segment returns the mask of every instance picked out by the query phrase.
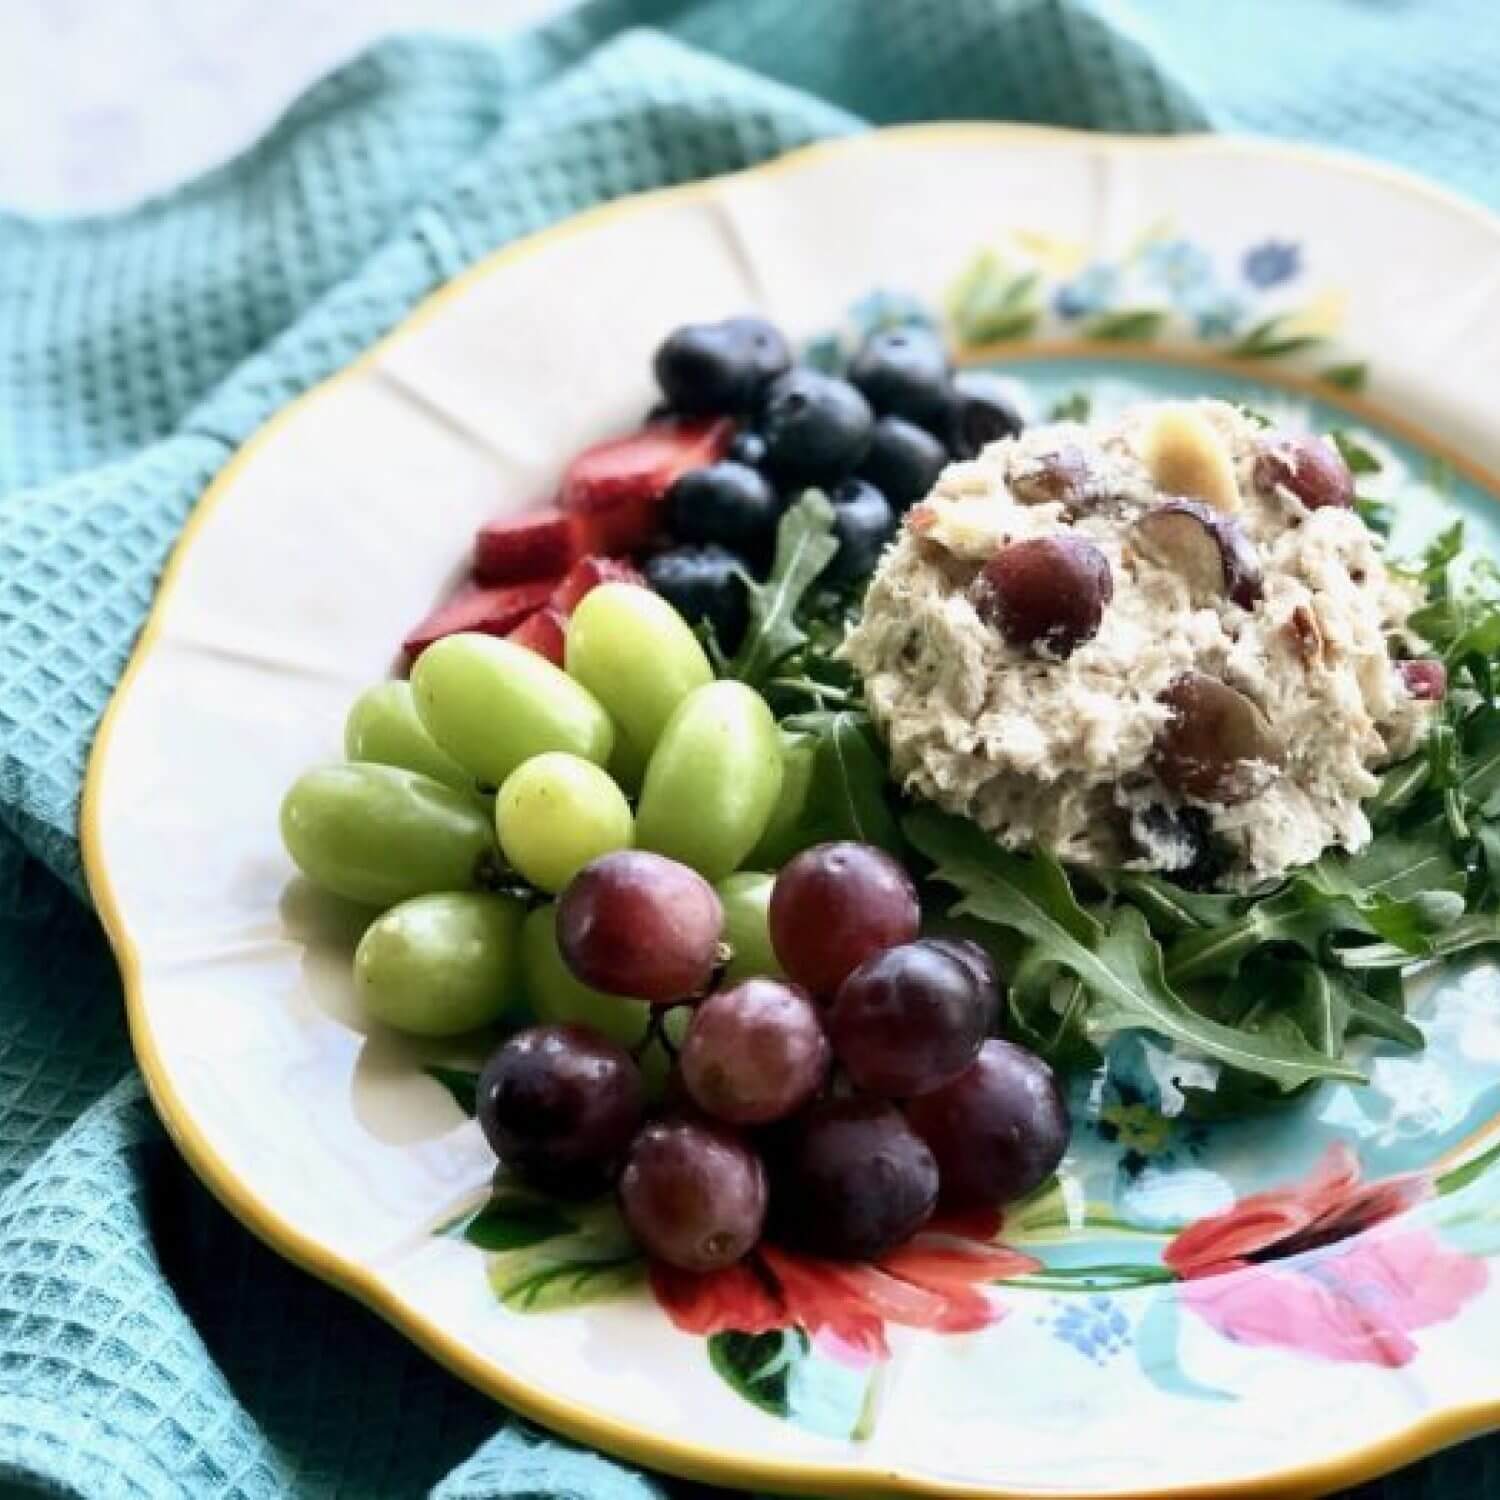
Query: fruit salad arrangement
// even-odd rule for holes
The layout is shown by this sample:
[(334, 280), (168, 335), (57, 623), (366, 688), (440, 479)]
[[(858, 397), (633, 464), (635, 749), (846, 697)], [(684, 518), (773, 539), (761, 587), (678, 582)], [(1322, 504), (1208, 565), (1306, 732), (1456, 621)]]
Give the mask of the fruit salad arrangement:
[(412, 661), (437, 639), (465, 630), (507, 637), (561, 665), (567, 617), (588, 589), (609, 578), (644, 581), (730, 654), (740, 647), (750, 619), (744, 577), (764, 578), (772, 563), (780, 520), (809, 485), (822, 487), (833, 507), (832, 534), (838, 545), (823, 582), (848, 588), (869, 577), (901, 514), (926, 493), (950, 458), (971, 458), (986, 444), (1021, 430), (1010, 382), (986, 372), (953, 372), (941, 340), (926, 326), (905, 325), (874, 332), (842, 378), (794, 361), (781, 333), (763, 320), (745, 317), (677, 329), (657, 350), (653, 367), (663, 398), (640, 431), (599, 443), (575, 457), (561, 479), (555, 505), (489, 523), (475, 537), (471, 584), (413, 629), (403, 644)]
[[(485, 1039), (475, 1113), (504, 1171), (538, 1191), (576, 1198), (615, 1193), (625, 1223), (648, 1254), (684, 1272), (712, 1271), (739, 1261), (762, 1237), (833, 1259), (878, 1258), (916, 1233), (939, 1206), (1000, 1206), (1038, 1189), (1064, 1156), (1070, 1123), (1055, 1071), (1099, 1066), (1115, 1034), (1149, 1035), (1173, 1064), (1178, 1107), (1206, 1115), (1270, 1108), (1327, 1078), (1360, 1079), (1348, 1048), (1361, 1037), (1420, 1047), (1399, 992), (1403, 968), (1494, 940), (1499, 883), (1485, 817), (1500, 788), (1500, 710), (1489, 662), (1500, 636), (1500, 586), (1445, 532), (1410, 573), (1429, 601), (1413, 620), (1442, 656), (1422, 665), (1442, 706), (1425, 749), (1390, 770), (1370, 808), (1378, 837), (1359, 857), (1329, 856), (1267, 889), (1235, 895), (1132, 871), (1069, 870), (1048, 854), (1008, 852), (970, 823), (900, 799), (840, 646), (900, 516), (930, 491), (944, 467), (1022, 429), (1008, 383), (981, 372), (954, 373), (935, 331), (912, 324), (873, 332), (839, 375), (797, 364), (779, 332), (755, 318), (679, 328), (654, 358), (663, 401), (639, 432), (590, 447), (567, 467), (554, 506), (493, 522), (476, 536), (472, 581), (406, 637), (408, 677), (372, 686), (349, 711), (345, 762), (309, 770), (286, 793), (281, 831), (294, 862), (313, 883), (376, 911), (353, 957), (356, 986), (372, 1018), (417, 1036)], [(1377, 460), (1352, 444), (1307, 450), (1377, 530), (1387, 518), (1353, 483)], [(1157, 518), (1167, 548), (1203, 551), (1204, 517), (1180, 506)], [(1071, 597), (1057, 579), (1087, 564), (1070, 557), (1038, 574), (1036, 613), (1051, 620)], [(1250, 587), (1215, 541), (1226, 589)]]

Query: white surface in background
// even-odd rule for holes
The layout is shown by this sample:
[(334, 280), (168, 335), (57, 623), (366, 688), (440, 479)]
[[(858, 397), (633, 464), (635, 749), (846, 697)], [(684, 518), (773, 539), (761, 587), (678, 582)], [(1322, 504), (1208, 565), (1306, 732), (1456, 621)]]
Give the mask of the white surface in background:
[(422, 29), (500, 33), (559, 8), (557, 0), (0, 0), (0, 207), (36, 214), (78, 213), (119, 208), (228, 158), (261, 133), (307, 85), (371, 41), (390, 33)]

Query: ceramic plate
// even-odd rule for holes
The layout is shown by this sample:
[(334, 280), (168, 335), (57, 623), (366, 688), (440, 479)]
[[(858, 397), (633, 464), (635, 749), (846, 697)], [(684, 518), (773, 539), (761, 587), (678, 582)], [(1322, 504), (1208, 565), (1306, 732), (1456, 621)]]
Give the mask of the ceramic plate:
[(458, 577), (475, 523), (546, 495), (570, 453), (648, 408), (650, 351), (672, 325), (757, 307), (820, 353), (891, 317), (939, 317), (961, 357), (1025, 376), (1039, 411), (1082, 383), (1104, 407), (1140, 393), (1220, 392), (1322, 427), (1355, 428), (1431, 505), (1466, 512), (1476, 544), (1499, 544), (1500, 221), (1399, 175), (1316, 153), (1227, 140), (1143, 141), (998, 127), (897, 131), (815, 149), (756, 172), (612, 206), (502, 252), (450, 285), (356, 365), (285, 410), (238, 454), (199, 505), (95, 750), (84, 829), (92, 888), (125, 972), (135, 1046), (158, 1108), (190, 1162), (232, 1209), (284, 1254), (369, 1303), (466, 1379), (553, 1428), (626, 1457), (699, 1479), (805, 1493), (1232, 1497), (1319, 1494), (1491, 1425), (1500, 1417), (1500, 1187), (1490, 1129), (1500, 1107), (1500, 975), (1485, 962), (1427, 981), (1413, 1000), (1426, 1051), (1370, 1053), (1370, 1088), (1328, 1087), (1293, 1112), (1219, 1129), (1164, 1121), (1150, 1050), (1077, 1087), (1078, 1134), (1057, 1187), (998, 1222), (949, 1223), (882, 1267), (838, 1274), (784, 1257), (689, 1300), (650, 1280), (606, 1217), (511, 1206), (465, 1234), (494, 1166), (476, 1128), (426, 1066), (473, 1067), (461, 1050), (421, 1049), (365, 1022), (350, 990), (349, 957), (360, 919), (317, 900), (294, 876), (276, 835), (279, 796), (302, 766), (339, 755), (343, 713), (357, 689), (392, 670), (394, 643)]

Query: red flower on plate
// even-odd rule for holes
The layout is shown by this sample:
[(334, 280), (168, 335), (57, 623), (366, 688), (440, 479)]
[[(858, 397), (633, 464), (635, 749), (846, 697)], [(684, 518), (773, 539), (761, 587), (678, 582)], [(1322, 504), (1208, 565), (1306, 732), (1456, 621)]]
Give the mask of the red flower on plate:
[(1450, 1319), (1487, 1284), (1484, 1263), (1443, 1247), (1427, 1228), (1380, 1227), (1433, 1194), (1430, 1179), (1409, 1175), (1374, 1183), (1362, 1182), (1357, 1158), (1347, 1146), (1335, 1145), (1300, 1183), (1252, 1195), (1180, 1232), (1164, 1251), (1163, 1261), (1187, 1281), (1183, 1302), (1227, 1338), (1244, 1344), (1294, 1349), (1331, 1360), (1397, 1367), (1408, 1363), (1417, 1351), (1411, 1332)]
[(653, 1262), (650, 1279), (657, 1300), (680, 1330), (704, 1336), (730, 1331), (760, 1333), (793, 1326), (802, 1328), (823, 1351), (848, 1363), (865, 1364), (887, 1357), (886, 1325), (890, 1323), (945, 1332), (974, 1331), (1000, 1319), (1004, 1311), (982, 1291), (983, 1285), (1037, 1269), (1037, 1261), (994, 1241), (1001, 1217), (993, 1213), (936, 1219), (908, 1243), (873, 1263), (834, 1262), (800, 1255), (765, 1244), (744, 1261), (723, 1271), (696, 1275)]

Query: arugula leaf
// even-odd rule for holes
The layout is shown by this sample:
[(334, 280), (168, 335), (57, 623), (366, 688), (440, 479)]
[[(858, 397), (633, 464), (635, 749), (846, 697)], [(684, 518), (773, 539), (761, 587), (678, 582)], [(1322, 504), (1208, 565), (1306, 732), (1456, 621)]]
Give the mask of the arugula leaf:
[(728, 666), (726, 674), (757, 688), (763, 685), (779, 665), (805, 645), (809, 637), (797, 617), (800, 605), (838, 551), (838, 540), (833, 536), (834, 510), (824, 493), (810, 489), (780, 518), (773, 567), (764, 585), (743, 574), (748, 596), (749, 625), (740, 648)]
[(1143, 911), (1154, 931), (1168, 936), (1194, 930), (1219, 926), (1237, 915), (1244, 907), (1246, 898), (1222, 893), (1191, 891), (1164, 877), (1144, 872), (1118, 870), (1101, 872), (1088, 871), (1088, 877), (1114, 895), (1128, 899)]
[(1076, 902), (1062, 866), (1046, 854), (1022, 856), (1003, 851), (971, 823), (924, 808), (911, 813), (903, 823), (908, 839), (936, 865), (935, 877), (963, 893), (954, 910), (1018, 930), (1033, 941), (1040, 956), (1073, 974), (1089, 993), (1083, 1024), (1092, 1042), (1120, 1030), (1145, 1028), (1226, 1064), (1268, 1077), (1286, 1089), (1320, 1076), (1363, 1080), (1357, 1070), (1318, 1054), (1291, 1029), (1255, 1036), (1215, 1022), (1192, 1010), (1166, 982), (1160, 950), (1139, 910), (1118, 908), (1107, 928)]
[[(1168, 975), (1176, 984), (1236, 973), (1244, 959), (1261, 947), (1277, 943), (1292, 944), (1314, 959), (1321, 955), (1324, 938), (1339, 931), (1377, 937), (1400, 946), (1413, 962), (1430, 950), (1430, 935), (1461, 914), (1463, 876), (1439, 825), (1432, 824), (1405, 835), (1384, 835), (1354, 857), (1328, 855), (1294, 875), (1281, 892), (1254, 903), (1240, 918), (1210, 930), (1189, 933), (1174, 942), (1168, 954)], [(1434, 904), (1428, 897), (1433, 894), (1450, 898)]]
[(888, 774), (866, 714), (848, 709), (799, 715), (784, 721), (784, 728), (812, 740), (812, 768), (802, 817), (787, 841), (799, 849), (824, 841), (849, 839), (873, 844), (899, 855), (905, 847), (899, 826), (887, 800)]
[(1097, 1064), (1101, 1055), (1084, 1030), (1089, 997), (1080, 980), (1060, 974), (1058, 965), (1034, 951), (1018, 964), (1006, 992), (1005, 1030), (1012, 1040), (1032, 1051), (1060, 1071)]
[[(1426, 951), (1418, 957), (1425, 959), (1447, 958), (1466, 951), (1500, 943), (1500, 912), (1476, 912), (1462, 917), (1428, 940)], [(1397, 943), (1386, 942), (1350, 947), (1335, 947), (1333, 956), (1347, 968), (1354, 970), (1404, 968), (1419, 960)]]
[(1330, 981), (1343, 988), (1348, 1003), (1349, 1015), (1347, 1035), (1351, 1038), (1365, 1035), (1413, 1050), (1422, 1050), (1426, 1044), (1424, 1032), (1406, 1017), (1404, 984), (1398, 972), (1390, 970), (1366, 970), (1356, 975), (1328, 970)]

